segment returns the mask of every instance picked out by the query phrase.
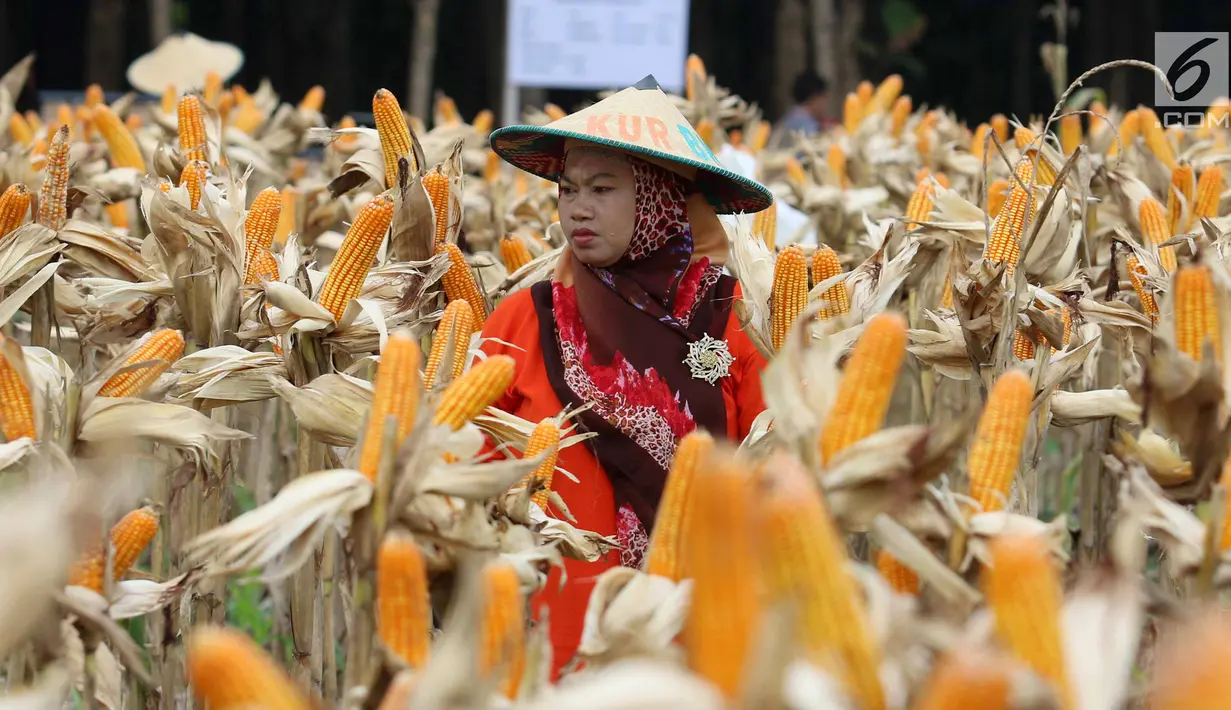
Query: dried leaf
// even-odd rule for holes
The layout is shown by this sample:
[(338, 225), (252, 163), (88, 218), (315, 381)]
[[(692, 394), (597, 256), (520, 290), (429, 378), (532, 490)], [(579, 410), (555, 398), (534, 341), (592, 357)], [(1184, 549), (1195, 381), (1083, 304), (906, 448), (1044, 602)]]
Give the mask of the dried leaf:
[(302, 388), (297, 388), (282, 378), (271, 378), (270, 384), (275, 394), (285, 400), (291, 407), (297, 421), (319, 441), (338, 446), (355, 446), (362, 432), (361, 428), (371, 406), (372, 384), (343, 374), (328, 374), (317, 378)]
[(587, 667), (595, 668), (634, 657), (673, 658), (679, 653), (673, 642), (683, 627), (690, 599), (691, 581), (675, 582), (669, 579), (650, 575), (629, 568), (617, 567), (608, 570), (597, 578), (587, 606), (581, 640), (577, 653), (585, 660)]

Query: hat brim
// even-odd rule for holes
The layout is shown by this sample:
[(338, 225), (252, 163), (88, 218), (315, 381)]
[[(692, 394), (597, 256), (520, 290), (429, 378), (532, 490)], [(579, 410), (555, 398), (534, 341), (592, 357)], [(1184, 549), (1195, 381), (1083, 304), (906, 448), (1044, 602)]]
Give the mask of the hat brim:
[(723, 168), (710, 165), (681, 156), (630, 143), (547, 126), (513, 125), (495, 130), (490, 137), (490, 146), (501, 158), (520, 169), (557, 183), (562, 164), (565, 141), (571, 139), (582, 141), (689, 167), (696, 170), (695, 185), (718, 214), (752, 213), (767, 209), (773, 202), (773, 195), (767, 188), (755, 181)]

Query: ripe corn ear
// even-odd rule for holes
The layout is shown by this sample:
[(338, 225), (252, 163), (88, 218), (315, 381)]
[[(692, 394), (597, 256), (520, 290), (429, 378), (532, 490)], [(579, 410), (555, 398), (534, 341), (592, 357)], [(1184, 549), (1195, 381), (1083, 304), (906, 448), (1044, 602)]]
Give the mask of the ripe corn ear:
[(1216, 362), (1222, 363), (1221, 340), (1221, 327), (1212, 272), (1210, 267), (1204, 264), (1187, 264), (1175, 272), (1172, 289), (1174, 300), (1175, 335), (1177, 349), (1197, 361), (1202, 361), (1204, 344), (1207, 340), (1211, 341)]
[(1133, 287), (1142, 306), (1143, 313), (1150, 317), (1152, 323), (1157, 325), (1159, 311), (1153, 293), (1146, 285), (1143, 278), (1148, 272), (1135, 256), (1129, 256), (1126, 261), (1126, 267)]
[(14, 113), (10, 120), (9, 129), (10, 135), (14, 142), (24, 145), (30, 145), (34, 139), (34, 132), (28, 122), (22, 114)]
[(1012, 663), (998, 655), (990, 656), (984, 652), (956, 651), (942, 657), (927, 682), (917, 706), (917, 710), (958, 710), (962, 708), (978, 708), (982, 710), (1010, 710), (1014, 706), (1011, 702), (1012, 677), (1016, 670)]
[(379, 472), (387, 419), (393, 417), (394, 433), (393, 451), (397, 452), (414, 425), (421, 389), (418, 380), (421, 353), (414, 339), (407, 332), (399, 330), (391, 335), (382, 354), (375, 376), (373, 397), (360, 452), (358, 470), (370, 480), (375, 481)]
[(456, 244), (447, 243), (437, 247), (437, 253), (446, 252), (451, 263), (450, 268), (442, 278), (443, 287), (449, 301), (461, 299), (469, 302), (474, 313), (476, 329), (481, 329), (488, 315), (486, 299), (475, 280), (470, 267), (461, 251)]
[(1118, 132), (1118, 140), (1113, 140), (1108, 150), (1108, 156), (1116, 156), (1121, 150), (1125, 150), (1131, 147), (1136, 139), (1141, 133), (1141, 120), (1137, 111), (1130, 111), (1122, 118)]
[(878, 85), (869, 101), (868, 115), (880, 111), (887, 111), (899, 97), (903, 88), (903, 78), (898, 74), (890, 74)]
[(93, 83), (87, 87), (84, 97), (84, 102), (85, 106), (93, 108), (104, 103), (105, 96), (101, 86), (97, 83)]
[(433, 209), (434, 219), (434, 244), (438, 247), (446, 241), (449, 224), (450, 202), (450, 190), (449, 181), (437, 165), (423, 177), (423, 186), (430, 200)]
[(255, 269), (258, 262), (258, 254), (268, 253), (272, 246), (274, 235), (280, 220), (283, 197), (276, 187), (268, 187), (258, 193), (247, 213), (244, 223), (245, 239), (245, 283), (255, 283)]
[(886, 550), (880, 550), (877, 556), (876, 563), (877, 568), (882, 576), (897, 593), (913, 596), (919, 595), (920, 581), (917, 574)]
[[(110, 531), (111, 544), (114, 549), (112, 569), (113, 580), (118, 582), (136, 562), (157, 533), (159, 523), (157, 514), (148, 506), (127, 513)], [(81, 586), (102, 594), (104, 590), (105, 560), (106, 552), (100, 544), (81, 557), (72, 567), (69, 573), (68, 584), (72, 586)]]
[(200, 98), (195, 95), (188, 94), (180, 98), (177, 107), (178, 137), (180, 150), (187, 160), (207, 161), (206, 142), (207, 141), (203, 110)]
[(1002, 114), (995, 114), (988, 120), (999, 142), (1003, 144), (1009, 139), (1009, 123), (1007, 118)]
[(1059, 135), (1062, 149), (1065, 155), (1071, 155), (1081, 144), (1083, 139), (1081, 117), (1077, 114), (1066, 114), (1060, 118)]
[(186, 666), (189, 680), (196, 695), (212, 710), (237, 710), (260, 707), (264, 710), (309, 710), (312, 706), (287, 673), (254, 641), (238, 630), (220, 627), (198, 627), (189, 636)]
[(1000, 211), (993, 224), (990, 238), (985, 248), (984, 259), (994, 262), (1007, 264), (1010, 275), (1019, 258), (1022, 237), (1027, 218), (1033, 220), (1035, 208), (1034, 200), (1026, 189), (1019, 185), (1012, 188), (1004, 206)]
[(382, 88), (377, 91), (373, 97), (372, 108), (381, 146), (385, 169), (385, 188), (396, 185), (398, 159), (403, 156), (408, 157), (410, 173), (417, 173), (419, 169), (413, 152), (410, 131), (399, 103), (395, 96), (387, 90)]
[(521, 679), (525, 669), (525, 609), (516, 570), (508, 562), (496, 561), (487, 565), (482, 572), (483, 610), (481, 625), (479, 661), (479, 672), (486, 677), (497, 671), (501, 672), (500, 689), (505, 698), (517, 699)]
[(844, 128), (848, 134), (854, 134), (858, 127), (863, 117), (863, 105), (858, 95), (852, 92), (847, 94), (844, 102), (843, 111), (843, 122)]
[(1151, 108), (1142, 106), (1137, 109), (1139, 115), (1140, 129), (1147, 146), (1154, 155), (1170, 170), (1174, 170), (1176, 166), (1174, 151), (1156, 114)]
[(988, 209), (989, 216), (993, 219), (997, 218), (1007, 198), (1009, 184), (1007, 179), (1003, 178), (997, 178), (989, 184), (987, 189)]
[(1210, 165), (1201, 172), (1197, 187), (1197, 193), (1194, 206), (1194, 218), (1211, 218), (1218, 217), (1221, 195), (1223, 187), (1223, 171), (1219, 165)]
[(67, 220), (67, 191), (70, 168), (68, 163), (69, 151), (69, 130), (67, 126), (61, 126), (56, 132), (48, 151), (44, 170), (45, 175), (39, 195), (39, 209), (38, 222), (44, 226), (57, 231), (62, 229)]
[(305, 94), (301, 100), (299, 107), (300, 111), (320, 112), (323, 107), (326, 94), (325, 89), (319, 85), (313, 85)]
[[(814, 287), (842, 273), (842, 267), (837, 253), (829, 245), (823, 245), (813, 254), (811, 269), (812, 280)], [(823, 293), (822, 297), (827, 303), (818, 314), (820, 319), (829, 319), (849, 312), (850, 308), (849, 294), (845, 281), (841, 281), (831, 286)]]
[(545, 459), (526, 477), (525, 482), (538, 481), (542, 487), (533, 494), (531, 500), (546, 512), (558, 456), (561, 432), (559, 426), (550, 418), (545, 418), (538, 423), (529, 438), (524, 454), (524, 458), (532, 458), (545, 453)]
[(971, 497), (987, 512), (1002, 510), (1008, 499), (1026, 433), (1033, 395), (1033, 386), (1029, 377), (1019, 370), (1010, 370), (999, 377), (989, 394), (984, 411), (980, 417), (967, 461)]
[(687, 555), (684, 545), (687, 539), (694, 479), (698, 476), (699, 465), (713, 452), (714, 439), (704, 430), (695, 430), (682, 438), (679, 442), (665, 482), (663, 494), (656, 517), (647, 558), (645, 571), (649, 574), (660, 576), (679, 582), (688, 577), (683, 565)]
[(988, 133), (992, 130), (990, 124), (986, 123), (981, 123), (974, 132), (971, 140), (970, 153), (973, 155), (982, 163), (985, 155), (985, 147)]
[(755, 213), (752, 226), (753, 232), (771, 251), (775, 248), (777, 228), (777, 203), (773, 201), (768, 208)]
[(107, 145), (113, 167), (126, 168), (138, 168), (143, 174), (146, 170), (146, 164), (139, 148), (134, 138), (122, 121), (113, 113), (109, 107), (104, 104), (94, 109), (94, 118), (99, 131)]
[(289, 235), (296, 230), (296, 213), (298, 198), (301, 191), (297, 188), (288, 186), (282, 190), (282, 205), (272, 244), (272, 248), (280, 250), (284, 246)]
[[(6, 442), (12, 442), (24, 437), (37, 440), (34, 415), (33, 403), (28, 386), (15, 368), (0, 351), (0, 430)], [(4, 341), (4, 336), (0, 335), (0, 343)]]
[(491, 132), (494, 121), (494, 116), (492, 111), (487, 109), (483, 109), (475, 116), (471, 123), (473, 129), (481, 135), (485, 135)]
[(445, 365), (451, 369), (451, 380), (462, 376), (467, 358), (467, 352), (474, 329), (474, 313), (467, 300), (454, 300), (447, 305), (433, 336), (431, 349), (424, 376), (424, 387), (429, 390), (435, 385), (437, 373), (442, 363), (450, 336), (453, 340), (454, 348), (451, 363)]
[(907, 121), (913, 109), (912, 102), (909, 96), (903, 96), (897, 98), (894, 102), (891, 109), (891, 115), (890, 136), (896, 139), (900, 138), (904, 130)]
[(423, 668), (427, 663), (430, 649), (431, 613), (424, 556), (416, 542), (409, 534), (396, 530), (387, 534), (379, 547), (376, 563), (376, 596), (378, 637), (388, 648), (413, 668)]
[(202, 160), (193, 160), (186, 165), (181, 175), (180, 187), (186, 187), (190, 200), (190, 208), (194, 210), (198, 209), (208, 174), (208, 164)]
[(1160, 247), (1159, 245), (1171, 238), (1172, 234), (1168, 227), (1168, 222), (1162, 206), (1154, 197), (1147, 197), (1140, 202), (1138, 216), (1142, 232), (1146, 238), (1146, 242), (1155, 248), (1161, 264), (1166, 271), (1170, 273), (1176, 271), (1177, 259), (1174, 246)]
[[(1170, 233), (1174, 235), (1187, 230), (1192, 220), (1192, 212), (1194, 207), (1195, 181), (1193, 166), (1187, 162), (1177, 166), (1172, 172), (1171, 184), (1168, 191), (1167, 208), (1167, 218)], [(1187, 209), (1188, 219), (1184, 219), (1184, 213)]]
[(907, 339), (906, 322), (900, 315), (884, 312), (873, 317), (868, 323), (856, 343), (843, 371), (834, 403), (828, 416), (820, 440), (822, 460), (826, 465), (842, 450), (879, 430), (883, 424), (891, 399), (897, 376), (905, 357)]
[(509, 273), (513, 273), (531, 261), (532, 257), (526, 244), (517, 236), (513, 234), (507, 234), (500, 239), (500, 249), (501, 259)]
[(177, 329), (162, 329), (151, 334), (144, 344), (129, 356), (125, 362), (125, 366), (145, 362), (152, 362), (147, 366), (114, 375), (106, 381), (98, 391), (98, 396), (109, 397), (136, 397), (142, 394), (176, 361), (182, 356), (184, 348), (184, 338)]
[(394, 207), (392, 198), (386, 194), (381, 194), (371, 200), (363, 207), (348, 231), (331, 265), (319, 295), (318, 303), (340, 320), (349, 302), (360, 294), (364, 281), (392, 220)]
[(775, 349), (782, 348), (790, 328), (806, 307), (808, 292), (808, 279), (806, 258), (798, 245), (792, 244), (782, 249), (776, 260), (771, 305), (772, 330), (771, 335), (772, 344)]
[(847, 157), (840, 145), (835, 143), (830, 145), (827, 155), (827, 162), (831, 170), (835, 176), (839, 187), (847, 190), (850, 186), (850, 181), (847, 169)]
[(22, 224), (29, 210), (31, 198), (28, 188), (22, 183), (17, 182), (10, 185), (0, 196), (0, 237), (2, 237), (15, 229)]
[(433, 425), (444, 425), (455, 431), (481, 413), (507, 391), (515, 375), (516, 363), (510, 356), (496, 355), (478, 362), (467, 372), (452, 382), (442, 394), (433, 419)]

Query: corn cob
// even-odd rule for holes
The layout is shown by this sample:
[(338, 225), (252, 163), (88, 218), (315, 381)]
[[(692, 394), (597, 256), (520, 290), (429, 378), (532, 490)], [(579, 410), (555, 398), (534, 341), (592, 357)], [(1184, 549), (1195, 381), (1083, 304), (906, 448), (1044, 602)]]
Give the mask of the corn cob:
[(1014, 706), (1011, 702), (1012, 675), (1016, 670), (1010, 662), (995, 655), (990, 657), (984, 652), (957, 651), (947, 655), (939, 661), (927, 682), (916, 710), (958, 710), (964, 708), (978, 708), (982, 710), (1010, 710)]
[(768, 122), (760, 121), (752, 133), (749, 145), (754, 154), (760, 153), (766, 147), (771, 131), (771, 127)]
[(483, 606), (479, 659), (479, 670), (482, 675), (488, 676), (497, 671), (501, 672), (500, 691), (507, 698), (516, 700), (525, 666), (525, 610), (517, 573), (511, 564), (497, 560), (487, 565), (482, 572)]
[(694, 53), (688, 55), (686, 62), (685, 83), (685, 95), (688, 101), (694, 101), (696, 96), (698, 85), (704, 83), (707, 78), (706, 68), (702, 59)]
[(17, 182), (9, 186), (0, 196), (0, 237), (2, 237), (15, 229), (22, 224), (30, 207), (31, 197), (29, 190), (23, 183)]
[(282, 190), (282, 205), (271, 248), (281, 250), (290, 234), (296, 230), (296, 205), (301, 191), (297, 188), (288, 186)]
[(56, 118), (55, 122), (47, 127), (47, 139), (50, 143), (54, 138), (55, 134), (61, 126), (67, 126), (69, 131), (69, 136), (70, 142), (76, 139), (78, 134), (76, 126), (76, 121), (75, 114), (69, 105), (62, 103), (57, 107)]
[(33, 134), (32, 138), (38, 134), (43, 128), (41, 119), (37, 111), (31, 110), (27, 110), (24, 116), (27, 123)]
[(808, 184), (809, 180), (807, 174), (798, 160), (793, 157), (789, 157), (786, 162), (785, 168), (788, 179), (798, 187), (802, 187)]
[(1137, 111), (1128, 111), (1121, 121), (1118, 132), (1118, 140), (1112, 142), (1108, 151), (1108, 156), (1114, 156), (1118, 154), (1120, 150), (1129, 148), (1133, 145), (1134, 141), (1141, 133), (1141, 119)]
[(470, 339), (474, 331), (474, 313), (467, 300), (454, 300), (447, 305), (433, 337), (431, 349), (424, 376), (424, 387), (430, 390), (435, 384), (437, 372), (442, 362), (450, 335), (454, 341), (453, 360), (450, 367), (453, 380), (460, 377), (464, 371)]
[(1157, 644), (1154, 657), (1153, 684), (1148, 697), (1142, 698), (1143, 706), (1156, 710), (1215, 710), (1231, 692), (1231, 677), (1225, 670), (1231, 662), (1231, 627), (1221, 610), (1215, 609), (1194, 616), (1177, 625), (1166, 642)]
[(360, 294), (364, 281), (392, 220), (394, 206), (392, 198), (385, 193), (375, 197), (364, 206), (349, 229), (331, 265), (319, 295), (318, 303), (340, 320), (349, 302)]
[(245, 281), (245, 284), (259, 284), (266, 281), (276, 281), (280, 280), (279, 270), (277, 260), (271, 252), (266, 251), (262, 252), (258, 252), (253, 261), (251, 271), (251, 281)]
[(373, 97), (372, 108), (381, 146), (385, 168), (386, 188), (394, 186), (397, 181), (397, 168), (399, 157), (406, 156), (409, 162), (410, 173), (417, 173), (419, 169), (414, 156), (410, 131), (397, 98), (391, 92), (382, 88), (377, 91)]
[(905, 216), (907, 221), (906, 230), (913, 230), (920, 226), (918, 222), (927, 220), (931, 213), (933, 206), (932, 196), (934, 188), (931, 182), (926, 180), (919, 180), (917, 185), (908, 202)]
[[(829, 245), (822, 245), (814, 254), (812, 258), (811, 273), (814, 287), (842, 273), (842, 268), (837, 254)], [(846, 284), (843, 280), (826, 289), (822, 297), (828, 304), (819, 312), (819, 318), (828, 319), (850, 312), (850, 300)]]
[[(15, 368), (0, 351), (0, 430), (6, 442), (12, 442), (24, 437), (37, 440), (33, 404), (28, 386)], [(0, 343), (4, 342), (4, 336), (0, 334)]]
[(925, 166), (929, 166), (933, 163), (932, 156), (932, 143), (930, 134), (926, 132), (916, 134), (916, 150), (922, 162)]
[[(1172, 172), (1172, 178), (1167, 201), (1167, 218), (1170, 233), (1174, 235), (1187, 230), (1192, 221), (1193, 202), (1195, 190), (1194, 171), (1192, 165), (1188, 163), (1184, 163), (1177, 166)], [(1188, 210), (1190, 217), (1186, 220), (1182, 219), (1184, 210)]]
[(305, 94), (301, 100), (298, 108), (302, 111), (319, 112), (322, 110), (326, 94), (324, 88), (319, 85), (313, 85)]
[(544, 111), (551, 121), (555, 121), (563, 118), (568, 114), (559, 106), (550, 102), (544, 105)]
[(995, 134), (998, 141), (1003, 145), (1009, 139), (1009, 123), (1007, 118), (1002, 114), (995, 114), (988, 120)]
[(84, 96), (84, 105), (92, 108), (104, 103), (104, 92), (99, 84), (93, 83), (87, 87)]
[(847, 160), (846, 155), (840, 145), (834, 143), (829, 146), (827, 157), (827, 162), (831, 170), (834, 174), (840, 187), (847, 190), (850, 186), (850, 182), (847, 170)]
[(753, 642), (760, 628), (763, 610), (761, 598), (762, 563), (756, 538), (758, 531), (748, 501), (754, 496), (747, 473), (736, 461), (707, 457), (696, 469), (696, 480), (689, 493), (688, 523), (682, 532), (684, 563), (687, 575), (693, 580), (692, 595), (683, 633), (687, 663), (691, 670), (714, 685), (730, 699), (738, 695)]
[(82, 128), (82, 141), (89, 144), (93, 139), (95, 126), (93, 109), (85, 106), (79, 106), (75, 113), (76, 119)]
[(308, 710), (312, 707), (287, 673), (268, 656), (265, 651), (242, 632), (229, 628), (205, 626), (195, 629), (189, 638), (186, 665), (189, 680), (197, 696), (212, 710), (240, 710), (244, 708), (261, 708), (265, 710)]
[(446, 252), (452, 265), (442, 278), (443, 287), (449, 301), (461, 299), (469, 302), (475, 317), (475, 328), (481, 330), (488, 316), (486, 299), (476, 283), (470, 267), (456, 244), (447, 243), (437, 247), (437, 253)]
[(650, 543), (645, 570), (649, 574), (665, 577), (677, 582), (687, 578), (687, 574), (683, 567), (687, 552), (683, 547), (688, 535), (693, 481), (698, 474), (698, 467), (713, 451), (714, 439), (704, 430), (695, 430), (680, 439), (667, 476)]
[(1026, 330), (1019, 328), (1015, 330), (1013, 349), (1014, 356), (1017, 360), (1024, 361), (1033, 359), (1035, 355), (1035, 343), (1029, 336)]
[(9, 131), (14, 142), (24, 145), (30, 145), (34, 139), (34, 132), (26, 119), (21, 114), (16, 113), (10, 118)]
[(1081, 117), (1077, 114), (1066, 114), (1060, 118), (1059, 135), (1062, 149), (1065, 155), (1071, 155), (1081, 144), (1083, 139)]
[[(339, 147), (342, 146), (352, 144), (358, 140), (358, 136), (352, 133), (337, 134), (335, 142)], [(337, 125), (338, 130), (354, 128), (358, 125), (354, 118), (348, 114), (340, 119)]]
[(999, 377), (989, 394), (984, 411), (980, 417), (967, 460), (971, 497), (987, 512), (1002, 510), (1007, 502), (1027, 428), (1033, 394), (1033, 387), (1029, 377), (1018, 370), (1010, 370)]
[(143, 174), (146, 169), (145, 161), (135, 140), (127, 128), (113, 112), (104, 104), (94, 109), (94, 119), (101, 134), (108, 147), (113, 167), (126, 168), (138, 168)]
[(1194, 218), (1214, 218), (1219, 216), (1219, 210), (1223, 181), (1223, 171), (1219, 165), (1210, 165), (1201, 172), (1198, 182), (1193, 212)]
[(481, 135), (485, 135), (491, 132), (494, 121), (494, 115), (489, 109), (484, 109), (476, 114), (471, 123), (473, 129)]
[(997, 217), (1007, 198), (1007, 193), (1009, 186), (1007, 179), (1003, 178), (998, 178), (990, 183), (987, 190), (988, 200), (988, 214), (993, 220)]
[(1059, 577), (1051, 562), (1044, 538), (1033, 534), (1009, 533), (994, 537), (990, 544), (991, 565), (983, 570), (982, 580), (986, 599), (995, 621), (996, 634), (1007, 649), (1018, 659), (1054, 687), (1062, 709), (1074, 708), (1067, 676), (1060, 624), (1062, 593)]
[(898, 99), (903, 87), (903, 81), (901, 76), (897, 74), (890, 74), (875, 89), (873, 95), (869, 100), (867, 116), (879, 111), (888, 111), (893, 104)]
[(1207, 340), (1211, 341), (1215, 360), (1221, 364), (1221, 327), (1211, 267), (1203, 264), (1188, 264), (1176, 271), (1173, 286), (1176, 348), (1198, 362), (1202, 360), (1204, 344)]
[(1137, 110), (1139, 117), (1139, 128), (1147, 146), (1154, 155), (1170, 170), (1175, 170), (1176, 162), (1173, 148), (1167, 140), (1164, 130), (1155, 112), (1148, 107), (1139, 106)]
[(1205, 119), (1197, 132), (1198, 137), (1205, 138), (1209, 137), (1216, 126), (1225, 126), (1226, 117), (1231, 106), (1231, 101), (1226, 97), (1221, 97), (1213, 101), (1206, 113)]
[(501, 259), (509, 273), (515, 272), (531, 261), (532, 257), (527, 246), (520, 238), (513, 234), (506, 234), (500, 241), (500, 249)]
[(160, 108), (163, 115), (170, 115), (176, 113), (177, 95), (176, 85), (168, 83), (164, 89), (160, 99)]
[(434, 111), (438, 125), (455, 125), (461, 123), (461, 118), (455, 102), (452, 98), (439, 92), (434, 103)]
[(913, 596), (919, 595), (920, 581), (917, 574), (886, 550), (881, 549), (877, 555), (876, 564), (878, 570), (882, 576), (897, 593)]
[(181, 152), (187, 160), (207, 161), (206, 143), (207, 139), (203, 111), (200, 98), (195, 95), (186, 95), (180, 98), (177, 107), (178, 137)]
[(41, 138), (36, 138), (31, 148), (31, 168), (37, 172), (45, 169), (48, 150), (48, 142)]
[(251, 98), (243, 101), (237, 100), (237, 109), (231, 111), (227, 117), (232, 119), (230, 124), (239, 130), (250, 135), (254, 134), (260, 127), (266, 118)]
[(531, 500), (545, 511), (547, 510), (551, 488), (558, 456), (561, 431), (559, 427), (552, 418), (545, 418), (540, 421), (530, 435), (524, 454), (524, 458), (531, 458), (545, 453), (544, 461), (538, 465), (535, 470), (525, 477), (524, 481), (528, 486), (531, 481), (539, 481), (543, 486), (533, 494)]
[(1126, 267), (1133, 287), (1141, 303), (1144, 314), (1150, 317), (1152, 323), (1157, 325), (1158, 317), (1158, 308), (1153, 294), (1147, 287), (1143, 278), (1148, 272), (1135, 256), (1129, 256), (1126, 261)]
[(798, 245), (792, 244), (783, 248), (776, 260), (771, 305), (772, 329), (771, 338), (774, 349), (782, 349), (791, 326), (807, 306), (808, 279), (806, 258)]
[(67, 220), (67, 191), (70, 168), (68, 163), (69, 151), (69, 130), (67, 126), (62, 126), (57, 130), (48, 150), (45, 168), (45, 175), (39, 195), (39, 209), (38, 222), (44, 226), (57, 231), (63, 227)]
[(945, 309), (953, 310), (954, 306), (954, 299), (951, 275), (947, 272), (944, 284), (942, 288), (941, 307)]
[(502, 170), (502, 161), (498, 155), (493, 151), (488, 148), (486, 161), (483, 172), (483, 177), (486, 182), (490, 184), (495, 184), (499, 182)]
[(834, 403), (826, 420), (820, 441), (822, 460), (826, 465), (842, 450), (879, 430), (882, 425), (889, 406), (898, 373), (905, 357), (907, 336), (905, 320), (895, 313), (882, 312), (869, 320), (857, 341), (843, 371)]
[(378, 551), (376, 563), (378, 636), (388, 648), (413, 668), (421, 668), (427, 663), (430, 646), (431, 614), (424, 557), (416, 542), (409, 534), (394, 529), (384, 537)]
[(701, 119), (694, 128), (697, 134), (707, 146), (713, 148), (715, 137), (715, 126), (713, 121), (709, 119)]
[(269, 252), (280, 219), (282, 207), (282, 196), (276, 187), (268, 187), (258, 193), (247, 213), (244, 223), (245, 239), (245, 272), (244, 283), (255, 283), (255, 268), (259, 254)]
[(856, 93), (861, 105), (865, 107), (874, 95), (875, 88), (871, 81), (867, 80), (862, 80), (857, 86)]
[(991, 130), (991, 126), (987, 123), (981, 123), (974, 132), (971, 143), (970, 152), (973, 155), (982, 163), (985, 153), (985, 146), (988, 134)]
[(1014, 186), (1006, 200), (1004, 207), (999, 213), (992, 226), (991, 235), (985, 249), (983, 257), (988, 261), (1007, 264), (1009, 275), (1013, 272), (1019, 256), (1024, 227), (1027, 219), (1033, 219), (1035, 208), (1034, 200), (1024, 187)]
[(1162, 206), (1154, 197), (1147, 197), (1140, 202), (1138, 215), (1141, 229), (1146, 238), (1146, 242), (1156, 249), (1160, 263), (1168, 273), (1176, 271), (1177, 259), (1175, 252), (1175, 247), (1160, 247), (1158, 246), (1172, 237), (1168, 227), (1168, 222)]
[(207, 71), (204, 81), (202, 92), (202, 97), (205, 103), (210, 106), (216, 107), (222, 91), (223, 83), (220, 75), (216, 71)]
[(198, 209), (208, 174), (208, 164), (201, 160), (192, 160), (185, 167), (181, 175), (180, 187), (186, 188), (190, 199), (190, 208), (194, 210)]
[(129, 228), (128, 212), (126, 204), (122, 202), (108, 204), (104, 206), (104, 210), (111, 225), (118, 229), (125, 229)]
[(434, 218), (434, 243), (437, 248), (445, 243), (449, 226), (450, 200), (451, 191), (448, 179), (437, 166), (423, 176), (423, 186), (432, 205)]
[(237, 105), (252, 102), (253, 100), (251, 95), (242, 84), (232, 84), (231, 90), (235, 97)]
[[(114, 550), (112, 569), (113, 580), (118, 582), (136, 562), (157, 533), (159, 524), (158, 517), (152, 508), (144, 507), (127, 513), (110, 531), (110, 540)], [(100, 594), (104, 592), (104, 572), (106, 551), (99, 545), (87, 553), (73, 565), (69, 573), (68, 585), (88, 588)]]
[(383, 352), (376, 373), (372, 403), (367, 421), (357, 469), (370, 480), (375, 481), (379, 472), (385, 428), (390, 417), (394, 419), (394, 451), (399, 450), (402, 443), (413, 427), (417, 412), (420, 389), (417, 381), (421, 355), (419, 348), (414, 339), (404, 331), (397, 331), (391, 335)]
[(442, 395), (433, 418), (433, 425), (445, 425), (455, 431), (482, 412), (506, 392), (514, 378), (516, 363), (511, 357), (504, 355), (495, 355), (476, 363), (470, 370), (452, 382), (445, 390)]
[(815, 484), (801, 466), (785, 457), (774, 468), (772, 486), (762, 500), (761, 539), (775, 541), (766, 552), (766, 580), (770, 599), (776, 602), (791, 600), (797, 604), (802, 644), (809, 660), (820, 667), (828, 668), (845, 687), (856, 707), (871, 709), (885, 708), (885, 699), (878, 675), (879, 655), (858, 587), (846, 567), (848, 560), (843, 536), (832, 520)]
[(854, 134), (860, 123), (863, 117), (863, 105), (858, 95), (852, 92), (847, 94), (844, 102), (843, 111), (843, 122), (844, 128), (848, 134)]
[(1015, 144), (1019, 151), (1024, 151), (1027, 146), (1037, 142), (1038, 135), (1032, 130), (1023, 126), (1015, 127), (1014, 134)]
[(236, 104), (234, 93), (229, 90), (223, 92), (218, 101), (217, 108), (221, 123), (224, 127), (228, 124), (228, 120)]
[(182, 356), (184, 348), (184, 338), (178, 330), (170, 329), (163, 329), (155, 332), (125, 362), (126, 366), (149, 361), (156, 361), (151, 364), (143, 367), (114, 375), (104, 383), (97, 393), (100, 397), (138, 397), (151, 385), (177, 360)]
[(753, 233), (771, 250), (775, 249), (777, 226), (777, 203), (773, 202), (765, 209), (755, 213), (752, 227)]

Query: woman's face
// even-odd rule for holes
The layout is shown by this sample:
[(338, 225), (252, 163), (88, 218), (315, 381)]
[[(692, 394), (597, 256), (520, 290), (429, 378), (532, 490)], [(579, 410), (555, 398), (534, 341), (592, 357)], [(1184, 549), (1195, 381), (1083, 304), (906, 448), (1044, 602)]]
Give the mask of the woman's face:
[(562, 229), (573, 251), (583, 263), (596, 267), (607, 267), (617, 262), (627, 250), (633, 236), (636, 214), (635, 180), (632, 167), (620, 152), (600, 147), (583, 146), (568, 150), (564, 168), (559, 180), (559, 216)]

